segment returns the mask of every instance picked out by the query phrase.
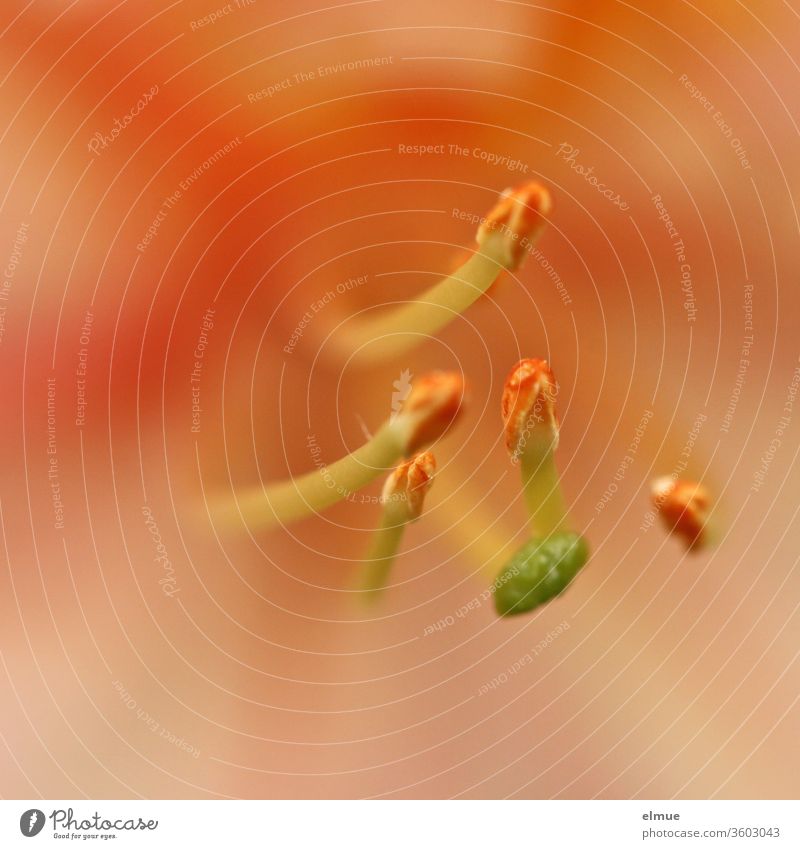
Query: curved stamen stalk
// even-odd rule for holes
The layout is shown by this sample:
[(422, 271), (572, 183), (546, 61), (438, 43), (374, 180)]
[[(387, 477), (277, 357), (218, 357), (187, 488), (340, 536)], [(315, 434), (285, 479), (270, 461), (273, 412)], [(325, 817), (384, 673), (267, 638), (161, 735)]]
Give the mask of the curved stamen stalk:
[(668, 530), (681, 538), (689, 550), (698, 550), (706, 546), (709, 541), (708, 524), (708, 517), (711, 500), (708, 490), (701, 484), (689, 480), (677, 479), (671, 476), (664, 476), (653, 481), (651, 485), (651, 499), (655, 508), (660, 514)]
[(535, 535), (545, 537), (565, 529), (568, 521), (566, 504), (562, 493), (554, 455), (559, 441), (559, 426), (555, 410), (557, 386), (554, 376), (545, 360), (526, 359), (519, 362), (510, 373), (506, 381), (502, 401), (502, 412), (505, 425), (505, 440), (513, 462), (521, 466), (525, 500), (530, 513), (532, 530)]
[(557, 385), (552, 372), (545, 360), (525, 359), (516, 364), (506, 380), (502, 402), (506, 441), (512, 460), (521, 466), (526, 503), (529, 510), (534, 537), (513, 555), (496, 580), (495, 607), (502, 616), (528, 611), (553, 598), (564, 590), (588, 560), (588, 547), (582, 536), (569, 529), (569, 519), (553, 456), (559, 440), (559, 426), (555, 408)]
[(506, 563), (518, 545), (515, 541), (518, 529), (499, 519), (487, 504), (487, 493), (467, 480), (448, 492), (447, 496), (437, 504), (437, 509), (425, 520), (436, 525), (441, 535), (451, 542), (458, 554), (458, 560), (469, 560), (472, 565), (471, 572), (489, 582), (494, 581), (501, 566)]
[(464, 393), (463, 377), (455, 372), (433, 372), (416, 380), (400, 412), (387, 421), (367, 443), (352, 453), (331, 464), (298, 477), (264, 487), (254, 487), (235, 494), (235, 500), (217, 505), (215, 513), (223, 519), (233, 522), (240, 518), (251, 528), (273, 526), (309, 516), (349, 496), (374, 480), (403, 457), (411, 454), (441, 437), (459, 413)]
[(435, 334), (476, 301), (497, 279), (504, 270), (516, 270), (521, 267), (546, 225), (552, 206), (549, 192), (538, 183), (530, 182), (513, 189), (507, 189), (480, 225), (476, 235), (478, 249), (462, 266), (411, 302), (387, 310), (375, 318), (347, 322), (346, 331), (334, 337), (344, 356), (368, 344), (371, 360), (388, 358), (417, 345), (427, 337)]
[(398, 466), (388, 477), (383, 489), (381, 499), (382, 509), (379, 524), (373, 535), (365, 562), (361, 570), (360, 584), (365, 600), (376, 600), (385, 587), (407, 524), (417, 520), (422, 512), (425, 495), (432, 485), (436, 467), (435, 458), (430, 452), (424, 452)]

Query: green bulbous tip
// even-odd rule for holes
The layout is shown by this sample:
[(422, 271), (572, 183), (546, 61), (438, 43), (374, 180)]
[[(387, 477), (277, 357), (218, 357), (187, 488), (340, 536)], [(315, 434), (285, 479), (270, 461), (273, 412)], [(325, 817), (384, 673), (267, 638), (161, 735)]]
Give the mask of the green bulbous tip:
[(563, 591), (588, 560), (589, 552), (587, 544), (582, 536), (573, 532), (563, 532), (552, 535), (545, 540), (533, 539), (522, 546), (511, 558), (507, 565), (503, 568), (495, 582), (495, 606), (500, 617), (527, 612), (550, 600)]

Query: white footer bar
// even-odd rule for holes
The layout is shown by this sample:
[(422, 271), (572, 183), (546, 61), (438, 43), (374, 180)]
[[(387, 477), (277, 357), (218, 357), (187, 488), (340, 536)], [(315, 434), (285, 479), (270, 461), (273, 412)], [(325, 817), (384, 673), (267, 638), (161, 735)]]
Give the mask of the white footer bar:
[(736, 846), (742, 849), (800, 847), (800, 804), (792, 801), (375, 801), (47, 801), (0, 801), (0, 846), (73, 845), (109, 845), (117, 847), (293, 847), (345, 846), (349, 849), (426, 849), (430, 847), (560, 849), (597, 849), (641, 846), (718, 849)]

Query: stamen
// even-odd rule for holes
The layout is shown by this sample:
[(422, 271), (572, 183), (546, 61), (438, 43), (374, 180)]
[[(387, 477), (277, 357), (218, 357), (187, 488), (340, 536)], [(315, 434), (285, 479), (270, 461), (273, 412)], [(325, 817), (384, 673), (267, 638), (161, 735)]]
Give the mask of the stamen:
[(502, 414), (505, 426), (506, 445), (513, 458), (521, 453), (530, 439), (535, 435), (550, 441), (554, 451), (558, 446), (559, 428), (555, 405), (558, 388), (555, 378), (547, 362), (540, 359), (523, 359), (512, 369), (505, 382), (502, 400)]
[(322, 468), (288, 480), (235, 493), (235, 500), (217, 503), (214, 513), (224, 521), (235, 523), (237, 516), (251, 528), (268, 527), (293, 521), (316, 513), (346, 498), (373, 481), (400, 459), (441, 438), (460, 412), (464, 391), (463, 378), (458, 373), (434, 372), (418, 378), (399, 413), (387, 421), (367, 443), (343, 458)]
[(389, 476), (384, 486), (381, 499), (382, 507), (380, 522), (373, 535), (368, 553), (361, 572), (360, 585), (366, 599), (375, 600), (385, 588), (401, 542), (406, 525), (418, 519), (422, 512), (425, 496), (432, 485), (436, 467), (435, 458), (430, 452), (424, 452), (399, 465)]
[(554, 456), (559, 436), (559, 427), (555, 407), (557, 384), (552, 371), (546, 361), (539, 359), (524, 359), (515, 365), (506, 379), (502, 401), (502, 412), (505, 428), (506, 442), (513, 463), (520, 463), (524, 493), (530, 514), (533, 533), (538, 536), (545, 537), (565, 529), (568, 519), (566, 505), (561, 489)]
[(504, 266), (513, 271), (521, 267), (547, 223), (552, 207), (551, 197), (547, 189), (535, 182), (530, 182), (513, 189), (506, 189), (478, 231), (476, 240), (482, 249), (490, 249), (497, 255)]
[(476, 237), (478, 248), (462, 266), (412, 301), (382, 312), (377, 318), (348, 321), (332, 339), (340, 357), (350, 357), (354, 351), (367, 347), (370, 361), (386, 359), (413, 348), (454, 320), (485, 293), (505, 270), (517, 270), (532, 251), (546, 225), (552, 206), (549, 191), (539, 184), (531, 182), (513, 189), (507, 189), (479, 227)]
[(707, 525), (711, 499), (709, 492), (702, 484), (683, 479), (676, 479), (670, 476), (664, 476), (653, 481), (651, 485), (651, 497), (653, 504), (660, 514), (668, 530), (683, 539), (687, 548), (696, 550), (705, 546), (708, 541)]
[(435, 442), (444, 434), (460, 411), (465, 389), (463, 377), (455, 372), (433, 372), (419, 378), (413, 385), (400, 413), (395, 420), (396, 427), (404, 433), (407, 444), (406, 454), (413, 453), (423, 446)]
[(495, 581), (495, 608), (503, 616), (529, 611), (561, 593), (587, 561), (589, 552), (585, 539), (568, 527), (569, 519), (554, 458), (559, 439), (559, 425), (556, 410), (557, 382), (547, 362), (540, 359), (524, 359), (515, 365), (505, 381), (502, 405), (506, 444), (513, 462), (521, 464), (524, 495), (529, 512), (533, 538), (513, 554)]

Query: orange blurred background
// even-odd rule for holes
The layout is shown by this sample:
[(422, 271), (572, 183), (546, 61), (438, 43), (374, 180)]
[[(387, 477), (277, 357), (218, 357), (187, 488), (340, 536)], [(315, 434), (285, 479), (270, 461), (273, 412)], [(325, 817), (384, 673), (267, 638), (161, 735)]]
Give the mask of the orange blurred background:
[[(798, 416), (798, 152), (800, 16), (789, 4), (562, 2), (363, 0), (332, 5), (245, 0), (37, 3), (10, 0), (0, 12), (2, 84), (0, 353), (2, 357), (2, 733), (0, 791), (5, 798), (249, 797), (792, 798), (798, 793)], [(387, 596), (375, 609), (360, 608), (349, 589), (378, 512), (374, 503), (346, 502), (282, 530), (261, 533), (214, 520), (203, 499), (314, 468), (310, 439), (328, 463), (357, 446), (390, 412), (394, 380), (438, 368), (463, 370), (471, 397), (460, 423), (434, 448), (440, 469), (422, 520), (410, 529)], [(526, 538), (519, 481), (503, 446), (499, 402), (504, 376), (520, 356), (546, 356), (560, 379), (561, 468), (573, 515), (592, 543), (593, 558), (567, 594), (529, 616), (497, 620), (478, 571), (491, 542)], [(556, 206), (537, 255), (438, 335), (394, 362), (372, 365), (368, 348), (344, 363), (327, 337), (354, 312), (413, 296), (455, 266), (498, 191), (531, 178), (548, 185)], [(716, 546), (693, 556), (647, 521), (649, 480), (683, 467), (714, 491)], [(337, 294), (289, 345), (302, 315), (331, 289)]]

